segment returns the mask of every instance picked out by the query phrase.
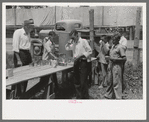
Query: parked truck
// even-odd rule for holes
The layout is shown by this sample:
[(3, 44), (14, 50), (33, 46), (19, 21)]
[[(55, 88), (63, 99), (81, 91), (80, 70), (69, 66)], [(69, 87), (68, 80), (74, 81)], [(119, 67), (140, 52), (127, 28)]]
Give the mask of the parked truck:
[[(54, 41), (59, 52), (60, 53), (66, 54), (66, 57), (72, 57), (72, 51), (67, 51), (65, 50), (65, 46), (68, 41), (70, 38), (69, 33), (74, 29), (80, 30), (80, 35), (81, 37), (86, 39), (89, 40), (90, 38), (90, 31), (89, 29), (85, 29), (83, 26), (83, 24), (81, 20), (70, 19), (68, 20), (61, 20), (57, 22), (56, 23), (53, 28), (54, 29), (43, 29), (39, 32), (38, 37), (39, 38), (37, 38), (32, 41), (33, 42), (33, 46), (34, 45), (38, 46), (34, 43), (36, 43), (39, 41), (39, 43), (42, 43), (42, 40), (47, 36), (50, 31), (54, 31), (56, 34), (55, 38), (54, 36)], [(94, 40), (99, 40), (101, 35), (111, 35), (111, 33), (97, 33), (99, 34), (94, 34)], [(42, 49), (41, 47), (40, 49)]]

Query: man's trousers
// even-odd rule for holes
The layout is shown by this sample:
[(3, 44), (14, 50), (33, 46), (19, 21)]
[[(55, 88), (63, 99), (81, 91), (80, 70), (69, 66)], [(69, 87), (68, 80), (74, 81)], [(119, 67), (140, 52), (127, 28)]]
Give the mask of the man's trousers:
[(74, 62), (74, 68), (73, 66), (74, 76), (74, 83), (76, 91), (76, 98), (79, 99), (89, 99), (88, 87), (88, 83), (87, 79), (90, 71), (89, 72), (90, 67), (90, 63), (92, 62), (87, 62), (87, 60), (83, 60), (81, 59), (79, 60)]
[[(22, 62), (22, 66), (29, 65), (32, 61), (31, 55), (29, 51), (30, 50), (19, 50), (19, 54), (21, 62)], [(18, 84), (14, 86), (13, 87), (12, 89), (14, 89), (15, 86), (17, 88), (17, 92), (16, 96), (18, 97), (23, 93), (26, 91), (28, 81), (24, 81), (23, 83)], [(15, 68), (18, 67), (17, 61), (18, 63), (16, 56), (16, 55), (14, 51), (14, 66)]]

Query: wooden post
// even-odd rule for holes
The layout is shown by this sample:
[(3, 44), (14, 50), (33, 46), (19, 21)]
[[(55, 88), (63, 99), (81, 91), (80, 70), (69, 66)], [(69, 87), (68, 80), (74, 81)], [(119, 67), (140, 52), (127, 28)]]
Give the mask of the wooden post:
[(55, 25), (56, 23), (56, 5), (55, 7)]
[(104, 24), (104, 6), (102, 6), (102, 27)]
[(138, 63), (140, 59), (139, 55), (140, 51), (139, 53), (139, 48), (137, 47), (139, 47), (140, 33), (141, 25), (140, 27), (141, 17), (141, 9), (142, 8), (138, 7), (136, 19), (136, 27), (135, 32), (134, 45), (133, 60), (133, 67), (135, 70), (138, 66)]
[(93, 50), (94, 48), (93, 44), (94, 40), (94, 10), (92, 8), (89, 12), (89, 16), (90, 24), (90, 38), (91, 42), (90, 45)]
[(16, 16), (16, 10), (17, 6), (14, 6), (14, 17), (15, 21), (14, 19), (15, 23), (14, 30), (16, 30), (16, 27), (15, 27), (17, 23), (16, 22), (17, 16), (16, 18), (17, 14)]
[(129, 34), (129, 40), (132, 40), (132, 27), (130, 27)]
[[(94, 43), (94, 10), (92, 9), (89, 11), (89, 20), (90, 20), (90, 41), (91, 41), (90, 45), (92, 49), (93, 50), (92, 57), (95, 57), (95, 54), (94, 54), (94, 44), (93, 43)], [(90, 73), (90, 75), (89, 75), (89, 82), (92, 83), (92, 72)], [(92, 64), (90, 64), (91, 66), (90, 67), (92, 68)], [(92, 71), (92, 70), (91, 71)]]

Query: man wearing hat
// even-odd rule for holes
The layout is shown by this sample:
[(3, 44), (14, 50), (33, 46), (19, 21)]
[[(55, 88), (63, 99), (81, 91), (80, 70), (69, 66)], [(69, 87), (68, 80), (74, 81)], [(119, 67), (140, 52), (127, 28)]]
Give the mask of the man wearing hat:
[(89, 71), (88, 71), (90, 67), (89, 67), (90, 65), (89, 64), (91, 63), (91, 59), (90, 55), (92, 54), (92, 50), (90, 46), (89, 45), (88, 41), (86, 39), (82, 39), (79, 35), (77, 30), (74, 30), (70, 33), (71, 39), (65, 46), (65, 49), (68, 50), (72, 50), (73, 52), (74, 64), (73, 68), (74, 74), (74, 83), (76, 91), (76, 98), (79, 99), (89, 99), (88, 86), (88, 84), (87, 79)]
[[(30, 37), (30, 33), (33, 29), (34, 25), (33, 26), (34, 22), (33, 19), (28, 19), (30, 20), (25, 20), (23, 24), (23, 27), (20, 29), (18, 29), (14, 32), (13, 37), (13, 43), (14, 59), (14, 67), (17, 67), (21, 65), (22, 66), (29, 65), (32, 61), (30, 50), (31, 42)], [(27, 81), (24, 82), (17, 85), (17, 91), (18, 95), (17, 96), (21, 95), (21, 93), (25, 92), (27, 85)]]

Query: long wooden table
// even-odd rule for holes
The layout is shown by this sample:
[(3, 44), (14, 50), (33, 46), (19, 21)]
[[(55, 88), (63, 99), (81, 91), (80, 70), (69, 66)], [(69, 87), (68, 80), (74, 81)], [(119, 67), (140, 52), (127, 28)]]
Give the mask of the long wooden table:
[[(40, 87), (44, 87), (46, 86), (44, 98), (47, 99), (49, 99), (51, 94), (50, 91), (51, 86), (49, 86), (53, 83), (51, 79), (52, 74), (54, 74), (57, 72), (62, 71), (63, 73), (62, 72), (62, 77), (68, 77), (66, 76), (68, 72), (72, 70), (73, 66), (73, 63), (68, 63), (67, 66), (59, 66), (59, 65), (55, 68), (50, 65), (39, 66), (33, 67), (28, 65), (26, 66), (15, 68), (13, 70), (13, 75), (12, 77), (8, 77), (8, 79), (6, 79), (6, 87), (9, 86), (15, 85), (23, 82), (29, 80), (36, 78), (39, 78), (40, 76), (40, 82), (31, 89), (27, 91), (27, 92), (22, 95), (23, 97), (21, 98), (25, 98), (30, 97), (34, 94), (42, 88)], [(57, 77), (54, 75), (53, 75), (53, 79), (56, 84), (57, 81)], [(96, 59), (97, 58), (92, 58), (92, 61)], [(54, 90), (53, 93), (54, 95)]]
[[(52, 88), (53, 82), (51, 78), (52, 74), (54, 74), (53, 77), (53, 79), (55, 83), (57, 82), (57, 78), (55, 74), (54, 73), (61, 71), (63, 72), (62, 77), (67, 74), (69, 70), (72, 70), (73, 66), (72, 62), (71, 64), (67, 64), (67, 66), (58, 66), (55, 68), (50, 65), (39, 66), (33, 67), (28, 65), (26, 66), (15, 68), (14, 68), (13, 72), (13, 76), (6, 79), (6, 87), (18, 84), (23, 82), (26, 81), (30, 82), (30, 80), (36, 78), (40, 78), (40, 82), (38, 83), (29, 90), (25, 92), (25, 93), (20, 96), (20, 100), (22, 98), (26, 99), (31, 97), (37, 92), (41, 90), (41, 88), (46, 87), (45, 90), (44, 96), (43, 98), (47, 99), (56, 97), (54, 96), (55, 94), (53, 89), (51, 94), (50, 88), (51, 90)], [(16, 92), (14, 92), (13, 98), (15, 98), (15, 96)]]
[(6, 78), (6, 86), (14, 85), (22, 82), (28, 80), (35, 78), (41, 77), (55, 73), (59, 71), (61, 71), (69, 69), (73, 67), (73, 64), (69, 64), (66, 66), (58, 66), (55, 68), (54, 68), (50, 65), (41, 66), (33, 67), (29, 66), (29, 65), (21, 67), (15, 68), (14, 68), (13, 72), (13, 76), (8, 78), (7, 80)]

